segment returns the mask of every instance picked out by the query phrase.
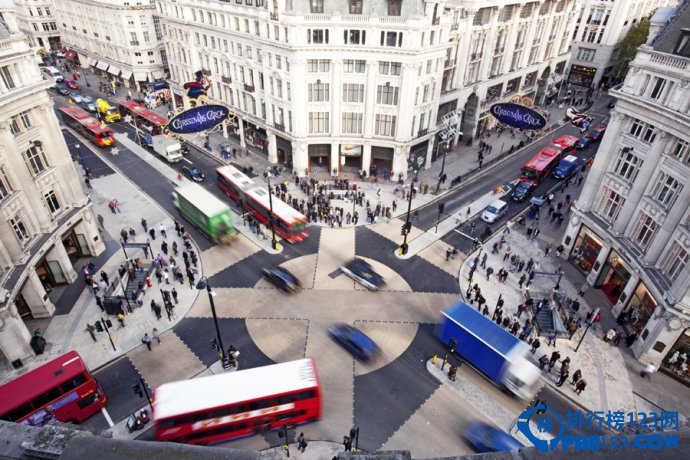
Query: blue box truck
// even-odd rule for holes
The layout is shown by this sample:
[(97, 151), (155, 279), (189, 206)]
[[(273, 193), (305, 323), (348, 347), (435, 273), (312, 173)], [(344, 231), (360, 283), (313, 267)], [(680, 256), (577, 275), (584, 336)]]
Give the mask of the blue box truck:
[(463, 302), (458, 301), (452, 304), (442, 312), (441, 320), (436, 329), (436, 336), (445, 344), (452, 347), (458, 355), (497, 384), (522, 399), (530, 399), (535, 395), (539, 385), (541, 374), (540, 370), (528, 360), (529, 346), (477, 311)]
[(577, 157), (573, 155), (568, 155), (560, 161), (556, 168), (554, 169), (552, 174), (555, 178), (559, 179), (563, 179), (571, 176), (577, 170), (579, 161)]

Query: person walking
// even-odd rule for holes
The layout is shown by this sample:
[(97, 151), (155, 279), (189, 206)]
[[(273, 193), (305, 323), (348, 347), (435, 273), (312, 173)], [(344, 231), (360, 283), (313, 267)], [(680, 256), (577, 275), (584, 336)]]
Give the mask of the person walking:
[(521, 288), (522, 290), (523, 285), (527, 278), (526, 274), (523, 273), (521, 277), (520, 277), (518, 282), (520, 290)]
[(646, 378), (651, 381), (651, 375), (656, 371), (656, 367), (652, 364), (647, 364), (644, 369), (639, 373), (642, 378)]
[(553, 352), (549, 360), (549, 371), (548, 369), (549, 373), (553, 367), (554, 367), (555, 363), (559, 360), (561, 356), (559, 352), (557, 350)]
[(117, 319), (119, 322), (122, 328), (126, 327), (125, 324), (124, 320), (124, 316), (123, 313), (118, 313), (117, 315)]
[(348, 436), (344, 436), (343, 440), (343, 444), (345, 448), (345, 451), (348, 452), (352, 450), (352, 439)]
[(175, 288), (173, 287), (171, 290), (171, 294), (173, 299), (176, 305), (177, 304), (179, 303), (178, 297), (178, 294)]
[(144, 343), (147, 347), (149, 351), (152, 351), (151, 344), (151, 339), (148, 334), (149, 333), (145, 333), (143, 338), (142, 339), (142, 343)]
[(152, 335), (159, 345), (161, 344), (161, 341), (158, 329), (154, 327), (152, 331)]
[(303, 454), (306, 449), (307, 445), (307, 441), (306, 440), (303, 432), (302, 431), (297, 439), (298, 448), (299, 449), (297, 450), (302, 452)]
[(102, 311), (103, 312), (105, 312), (105, 310), (101, 297), (97, 296), (95, 296), (97, 305)]
[(141, 224), (145, 232), (148, 231), (148, 227), (147, 222), (145, 218), (142, 218), (141, 220)]
[(571, 385), (576, 385), (581, 378), (582, 374), (580, 369), (579, 369), (575, 371), (572, 378)]
[(164, 224), (165, 223), (161, 223), (159, 227), (159, 230), (163, 238), (167, 238), (166, 229), (166, 228)]
[(487, 281), (489, 281), (491, 276), (492, 275), (494, 271), (492, 267), (488, 267), (486, 270), (486, 277)]
[(566, 369), (565, 371), (560, 373), (559, 379), (557, 383), (556, 384), (557, 387), (561, 387), (563, 384), (567, 379), (569, 375), (569, 373)]
[(550, 332), (547, 338), (547, 346), (556, 346), (556, 341), (557, 337), (555, 332)]
[(575, 387), (575, 392), (578, 396), (580, 395), (582, 391), (584, 391), (587, 385), (587, 383), (585, 379), (582, 379), (578, 381)]
[(152, 229), (149, 229), (149, 234), (152, 240), (154, 240), (156, 239), (155, 232), (154, 228), (150, 228)]
[(545, 366), (549, 363), (549, 359), (547, 354), (545, 354), (538, 360), (540, 370), (544, 370)]
[(584, 296), (584, 295), (589, 288), (589, 284), (586, 282), (584, 283), (583, 283), (578, 292), (578, 294), (580, 297)]
[(540, 346), (540, 341), (537, 337), (532, 343), (531, 353), (534, 354)]

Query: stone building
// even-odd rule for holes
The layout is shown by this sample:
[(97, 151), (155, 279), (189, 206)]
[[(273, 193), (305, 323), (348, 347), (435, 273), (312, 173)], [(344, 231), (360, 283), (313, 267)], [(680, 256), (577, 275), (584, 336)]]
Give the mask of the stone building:
[(53, 0), (13, 0), (16, 7), (16, 15), (20, 32), (25, 34), (30, 46), (34, 47), (43, 48), (47, 51), (56, 50), (60, 48), (60, 38), (56, 20), (54, 2)]

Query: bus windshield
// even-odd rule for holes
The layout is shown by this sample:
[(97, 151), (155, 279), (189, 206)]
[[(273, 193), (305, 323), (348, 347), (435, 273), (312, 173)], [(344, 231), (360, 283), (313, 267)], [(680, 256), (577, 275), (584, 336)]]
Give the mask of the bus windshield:
[(534, 180), (538, 179), (539, 175), (539, 172), (534, 170), (530, 168), (524, 168), (522, 173), (522, 177), (529, 180)]

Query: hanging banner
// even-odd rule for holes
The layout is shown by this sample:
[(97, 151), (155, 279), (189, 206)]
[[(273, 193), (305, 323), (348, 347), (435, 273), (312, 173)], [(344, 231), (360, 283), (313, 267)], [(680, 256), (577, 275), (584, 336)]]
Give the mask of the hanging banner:
[(198, 106), (182, 112), (171, 119), (166, 128), (171, 132), (179, 134), (189, 134), (209, 130), (227, 120), (230, 115), (229, 109), (223, 106), (211, 104)]
[(499, 121), (504, 124), (523, 130), (537, 130), (543, 128), (546, 124), (546, 119), (539, 113), (527, 107), (512, 103), (499, 103), (491, 106), (490, 113)]

